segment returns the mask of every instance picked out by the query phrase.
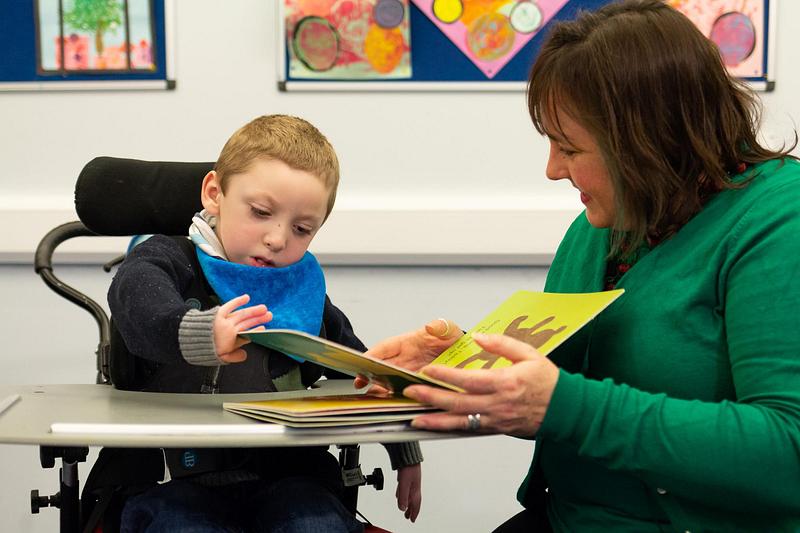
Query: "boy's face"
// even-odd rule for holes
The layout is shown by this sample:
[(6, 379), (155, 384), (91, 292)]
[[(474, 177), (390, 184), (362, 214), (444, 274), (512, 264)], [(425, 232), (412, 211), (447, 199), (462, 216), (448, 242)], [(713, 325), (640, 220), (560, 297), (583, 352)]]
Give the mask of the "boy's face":
[(204, 208), (211, 214), (217, 217), (216, 233), (230, 262), (260, 267), (281, 267), (290, 265), (300, 260), (325, 219), (329, 192), (320, 179), (310, 173), (292, 168), (279, 160), (259, 159), (252, 163), (246, 172), (230, 176), (227, 182), (227, 191), (223, 193), (216, 173), (212, 171), (204, 178), (201, 196)]

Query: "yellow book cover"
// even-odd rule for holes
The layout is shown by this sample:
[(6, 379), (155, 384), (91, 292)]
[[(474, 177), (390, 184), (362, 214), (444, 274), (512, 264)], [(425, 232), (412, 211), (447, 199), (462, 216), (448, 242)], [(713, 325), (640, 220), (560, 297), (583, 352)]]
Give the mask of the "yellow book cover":
[[(436, 359), (432, 363), (464, 368), (497, 368), (510, 365), (509, 361), (496, 357), (481, 350), (468, 334), (476, 332), (506, 334), (530, 344), (546, 355), (603, 310), (625, 291), (620, 289), (596, 293), (568, 294), (519, 291), (509, 298)], [(400, 395), (406, 386), (413, 384), (425, 384), (461, 391), (458, 387), (365, 355), (346, 346), (303, 332), (281, 329), (248, 331), (239, 334), (256, 343), (353, 376), (360, 374)]]
[(395, 423), (406, 422), (424, 411), (431, 411), (436, 409), (410, 399), (401, 397), (383, 398), (372, 397), (361, 394), (348, 394), (350, 395), (305, 397), (293, 399), (267, 400), (244, 402), (223, 402), (223, 408), (227, 411), (263, 421), (294, 427), (327, 427)]
[(596, 316), (623, 293), (624, 288), (605, 292), (571, 294), (518, 291), (483, 319), (431, 363), (460, 368), (501, 368), (513, 364), (507, 359), (493, 355), (481, 349), (471, 337), (471, 333), (503, 334), (524, 342), (534, 347), (543, 355), (547, 355), (554, 349)]
[(361, 394), (346, 394), (348, 395), (320, 396), (314, 396), (286, 399), (239, 402), (224, 402), (223, 407), (227, 409), (231, 408), (270, 412), (290, 415), (298, 417), (313, 416), (321, 414), (352, 414), (376, 412), (432, 410), (432, 408), (409, 398), (401, 397), (393, 397), (389, 398), (369, 396)]

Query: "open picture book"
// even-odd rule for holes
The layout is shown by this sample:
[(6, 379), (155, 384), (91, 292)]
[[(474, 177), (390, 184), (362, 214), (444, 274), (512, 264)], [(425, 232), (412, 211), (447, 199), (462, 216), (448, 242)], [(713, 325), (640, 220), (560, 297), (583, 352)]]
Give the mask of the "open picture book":
[[(401, 397), (402, 390), (410, 384), (423, 384), (459, 391), (458, 387), (368, 356), (358, 351), (325, 339), (299, 331), (279, 329), (246, 331), (240, 334), (255, 343), (352, 376), (362, 375), (394, 392), (394, 398), (377, 398), (359, 395), (305, 398), (301, 400), (273, 400), (224, 404), (224, 409), (263, 420), (287, 425), (304, 427), (395, 422), (412, 418), (429, 407)], [(508, 360), (482, 350), (472, 338), (471, 333), (505, 334), (535, 347), (541, 354), (546, 355), (589, 322), (623, 293), (623, 289), (602, 292), (570, 294), (518, 291), (484, 318), (431, 363), (460, 368), (501, 368), (513, 364)]]

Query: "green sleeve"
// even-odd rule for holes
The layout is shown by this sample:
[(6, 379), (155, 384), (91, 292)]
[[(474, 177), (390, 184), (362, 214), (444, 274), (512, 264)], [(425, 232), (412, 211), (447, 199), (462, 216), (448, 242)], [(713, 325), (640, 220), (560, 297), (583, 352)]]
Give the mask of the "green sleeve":
[[(718, 286), (722, 308), (713, 310), (724, 314), (728, 360), (737, 398), (712, 402), (671, 398), (663, 394), (649, 393), (608, 379), (599, 381), (562, 371), (539, 435), (555, 442), (567, 442), (578, 447), (578, 453), (613, 470), (631, 472), (649, 485), (665, 489), (672, 494), (708, 506), (740, 512), (749, 509), (793, 515), (800, 513), (800, 302), (800, 220), (796, 207), (800, 204), (800, 194), (788, 186), (766, 192), (740, 220), (722, 246), (727, 246), (724, 263), (719, 265)], [(664, 344), (663, 357), (682, 348), (668, 340), (652, 340)]]

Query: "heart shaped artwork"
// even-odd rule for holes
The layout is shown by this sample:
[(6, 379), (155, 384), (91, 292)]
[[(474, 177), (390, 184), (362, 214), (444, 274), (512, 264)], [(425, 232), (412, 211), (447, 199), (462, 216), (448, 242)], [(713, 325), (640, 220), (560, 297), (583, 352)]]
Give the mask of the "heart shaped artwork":
[(519, 51), (528, 42), (534, 37), (569, 0), (411, 0), (489, 79), (493, 78)]

